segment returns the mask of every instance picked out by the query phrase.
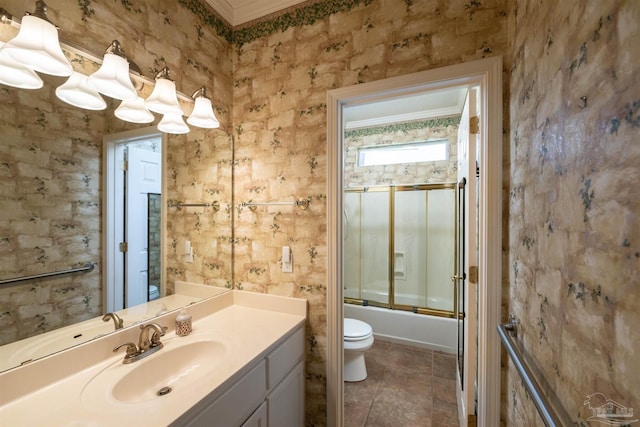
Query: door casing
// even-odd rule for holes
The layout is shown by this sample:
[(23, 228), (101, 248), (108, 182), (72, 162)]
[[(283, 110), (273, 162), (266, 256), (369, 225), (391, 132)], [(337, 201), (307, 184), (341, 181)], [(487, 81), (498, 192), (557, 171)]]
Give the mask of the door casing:
[(478, 343), (478, 426), (488, 426), (499, 425), (500, 413), (500, 344), (496, 328), (501, 317), (502, 168), (502, 57), (492, 57), (484, 59), (332, 90), (327, 93), (327, 239), (328, 244), (327, 281), (327, 426), (343, 426), (344, 385), (343, 380), (343, 330), (342, 235), (343, 231), (342, 216), (343, 167), (342, 110), (344, 106), (366, 103), (393, 96), (464, 85), (479, 86), (481, 111), (485, 112), (480, 119), (481, 140), (488, 142), (480, 148), (479, 157), (484, 170), (479, 191), (479, 262)]

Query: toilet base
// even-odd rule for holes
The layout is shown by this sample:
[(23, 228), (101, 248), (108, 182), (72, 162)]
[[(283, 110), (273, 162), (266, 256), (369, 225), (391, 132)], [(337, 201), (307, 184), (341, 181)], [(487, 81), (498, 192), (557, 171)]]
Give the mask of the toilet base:
[(349, 382), (357, 382), (365, 380), (367, 376), (367, 372), (365, 363), (364, 354), (363, 352), (357, 352), (353, 353), (345, 351), (344, 356), (344, 381)]

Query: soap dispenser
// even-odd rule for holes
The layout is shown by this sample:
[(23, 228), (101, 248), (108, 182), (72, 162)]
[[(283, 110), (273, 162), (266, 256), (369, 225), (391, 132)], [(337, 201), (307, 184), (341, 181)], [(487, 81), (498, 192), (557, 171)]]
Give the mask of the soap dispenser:
[(182, 308), (181, 312), (179, 314), (176, 318), (175, 332), (177, 336), (185, 336), (189, 335), (192, 331), (192, 316), (186, 312), (186, 308)]

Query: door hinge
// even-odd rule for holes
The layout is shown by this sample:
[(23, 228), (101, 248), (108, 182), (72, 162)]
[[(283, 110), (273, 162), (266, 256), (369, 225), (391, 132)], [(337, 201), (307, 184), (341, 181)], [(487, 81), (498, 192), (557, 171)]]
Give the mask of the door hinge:
[(119, 244), (119, 251), (125, 253), (128, 251), (128, 243), (126, 242), (122, 242), (120, 243)]
[(479, 132), (479, 117), (477, 116), (471, 116), (469, 120), (469, 132), (472, 134), (478, 134)]
[(126, 171), (128, 171), (128, 160), (127, 162), (126, 160), (122, 162), (121, 166), (121, 170)]
[(478, 267), (476, 266), (470, 266), (469, 269), (469, 276), (468, 278), (469, 282), (474, 283), (478, 283)]

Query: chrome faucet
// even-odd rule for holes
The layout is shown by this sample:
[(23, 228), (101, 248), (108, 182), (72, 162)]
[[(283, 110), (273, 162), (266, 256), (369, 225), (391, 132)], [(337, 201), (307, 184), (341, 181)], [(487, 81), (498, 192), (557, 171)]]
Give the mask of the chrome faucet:
[(123, 362), (125, 364), (133, 363), (154, 353), (164, 347), (159, 337), (164, 336), (165, 332), (168, 328), (160, 326), (156, 323), (152, 323), (140, 326), (141, 331), (138, 346), (135, 343), (129, 342), (116, 346), (113, 350), (113, 352), (117, 352), (121, 347), (126, 347), (126, 353)]
[(119, 317), (116, 313), (111, 312), (107, 312), (102, 318), (103, 322), (108, 322), (111, 318), (113, 321), (115, 326), (115, 330), (122, 329), (124, 324), (123, 319)]

